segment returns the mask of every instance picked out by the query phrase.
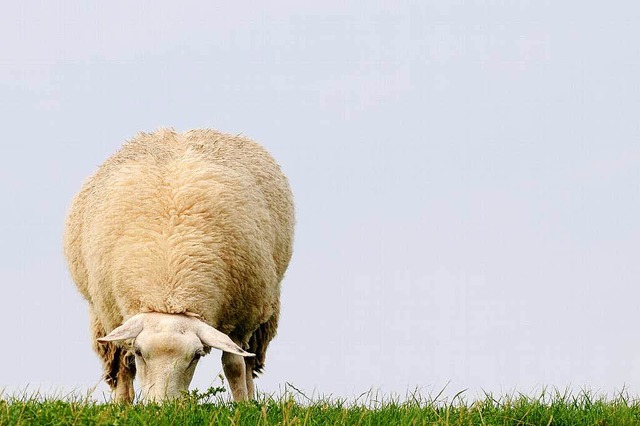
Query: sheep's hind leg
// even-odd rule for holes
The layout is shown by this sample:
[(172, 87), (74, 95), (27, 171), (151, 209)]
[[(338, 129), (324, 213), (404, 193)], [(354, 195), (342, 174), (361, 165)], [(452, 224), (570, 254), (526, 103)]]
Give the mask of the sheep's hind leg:
[(255, 357), (249, 357), (245, 358), (246, 368), (246, 381), (249, 400), (255, 398), (255, 390), (254, 379), (257, 377), (258, 373), (262, 373), (264, 366), (267, 348), (270, 341), (276, 334), (279, 316), (279, 304), (277, 304), (273, 315), (264, 323), (259, 326), (253, 333), (249, 341), (249, 352), (254, 353)]
[(135, 365), (133, 357), (129, 355), (121, 348), (110, 342), (101, 343), (96, 340), (106, 335), (105, 329), (95, 316), (91, 313), (92, 346), (94, 350), (100, 358), (102, 362), (104, 370), (104, 379), (114, 393), (114, 398), (115, 402), (126, 403), (132, 403), (135, 395), (133, 385), (133, 381), (135, 377)]
[(246, 367), (244, 358), (242, 356), (226, 352), (223, 352), (222, 357), (222, 362), (224, 373), (230, 386), (233, 395), (234, 401), (238, 402), (241, 401), (246, 401), (248, 396), (246, 376)]

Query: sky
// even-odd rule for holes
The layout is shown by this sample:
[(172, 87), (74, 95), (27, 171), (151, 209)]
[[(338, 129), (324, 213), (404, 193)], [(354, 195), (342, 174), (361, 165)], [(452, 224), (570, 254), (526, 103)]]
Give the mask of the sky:
[[(85, 178), (134, 134), (167, 126), (181, 131), (207, 127), (256, 139), (273, 154), (290, 180), (296, 202), (297, 222), (294, 255), (283, 284), (280, 332), (269, 348), (265, 373), (256, 383), (261, 391), (278, 394), (290, 383), (307, 395), (351, 398), (369, 390), (402, 396), (410, 392), (453, 395), (464, 389), (470, 398), (483, 392), (535, 394), (545, 387), (588, 389), (609, 395), (624, 389), (640, 395), (640, 342), (636, 333), (640, 292), (640, 43), (640, 7), (637, 2), (467, 1), (323, 1), (217, 2), (32, 0), (2, 3), (0, 13), (0, 111), (3, 133), (0, 139), (0, 269), (2, 284), (0, 320), (5, 325), (0, 356), (0, 389), (50, 392), (95, 389), (108, 395), (97, 356), (91, 350), (86, 304), (67, 273), (61, 241), (66, 210)], [(201, 389), (220, 384), (219, 352), (202, 360), (191, 386)]]

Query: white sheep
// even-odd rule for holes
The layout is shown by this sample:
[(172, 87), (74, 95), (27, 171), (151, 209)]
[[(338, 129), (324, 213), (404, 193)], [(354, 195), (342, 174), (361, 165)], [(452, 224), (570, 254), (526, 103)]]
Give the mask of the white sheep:
[(169, 129), (161, 129), (153, 133), (140, 133), (110, 158), (89, 178), (73, 201), (66, 222), (64, 249), (71, 275), (81, 293), (88, 302), (93, 347), (103, 361), (105, 379), (115, 393), (115, 401), (132, 402), (134, 398), (133, 380), (137, 372), (143, 400), (162, 400), (176, 397), (188, 389), (198, 360), (212, 348), (221, 348), (223, 369), (235, 401), (254, 398), (253, 378), (263, 369), (268, 344), (276, 334), (280, 305), (280, 284), (291, 257), (294, 222), (292, 195), (287, 180), (274, 160), (266, 150), (251, 140), (210, 130), (193, 130), (181, 134)]

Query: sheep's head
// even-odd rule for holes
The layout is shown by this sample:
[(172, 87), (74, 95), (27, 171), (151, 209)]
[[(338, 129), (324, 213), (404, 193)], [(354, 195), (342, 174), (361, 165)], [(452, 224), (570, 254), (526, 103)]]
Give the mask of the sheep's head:
[(141, 388), (141, 400), (146, 401), (160, 401), (179, 397), (183, 391), (187, 391), (199, 359), (213, 348), (244, 356), (253, 356), (234, 343), (228, 336), (194, 317), (180, 314), (140, 313), (130, 318), (106, 336), (97, 340), (101, 342), (114, 342), (133, 339), (132, 345), (135, 356), (137, 375)]

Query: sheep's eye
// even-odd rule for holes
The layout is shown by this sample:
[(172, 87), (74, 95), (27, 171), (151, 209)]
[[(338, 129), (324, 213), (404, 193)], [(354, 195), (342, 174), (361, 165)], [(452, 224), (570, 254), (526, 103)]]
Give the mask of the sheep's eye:
[(205, 355), (205, 352), (202, 350), (200, 349), (195, 352), (191, 361), (187, 367), (187, 369), (192, 367), (201, 357)]
[(142, 353), (140, 349), (138, 348), (134, 348), (134, 354), (139, 357), (142, 357)]

